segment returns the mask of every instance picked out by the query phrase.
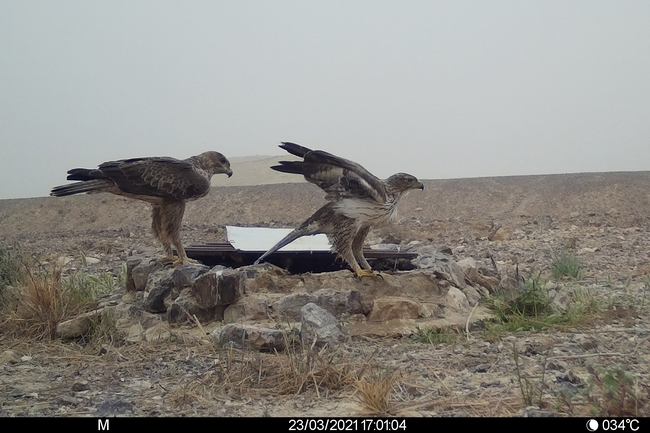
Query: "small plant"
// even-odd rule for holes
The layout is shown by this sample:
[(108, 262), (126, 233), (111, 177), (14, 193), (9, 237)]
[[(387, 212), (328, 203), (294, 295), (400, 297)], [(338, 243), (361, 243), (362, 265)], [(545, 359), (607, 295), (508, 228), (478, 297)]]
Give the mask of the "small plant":
[(121, 345), (123, 341), (122, 337), (118, 337), (117, 326), (117, 318), (114, 310), (110, 309), (104, 309), (101, 315), (100, 320), (94, 321), (86, 338), (87, 342), (91, 343), (95, 346), (106, 344)]
[[(596, 367), (587, 364), (587, 370), (591, 375), (587, 381), (588, 387), (575, 393), (564, 389), (559, 392), (556, 408), (564, 407), (570, 416), (584, 416), (588, 415), (604, 417), (616, 416), (620, 417), (639, 416), (639, 411), (643, 409), (645, 400), (638, 398), (635, 386), (636, 377), (628, 372), (627, 366), (617, 365), (606, 368)], [(589, 413), (584, 412), (583, 408), (588, 409)]]
[[(526, 406), (531, 406), (537, 403), (535, 401), (538, 396), (539, 398), (537, 405), (541, 408), (543, 403), (542, 398), (543, 394), (546, 364), (546, 356), (544, 360), (541, 376), (537, 376), (525, 375), (523, 372), (519, 362), (519, 351), (513, 342), (513, 356), (515, 363), (517, 380)], [(540, 377), (539, 383), (535, 383), (534, 379)]]
[(540, 330), (560, 326), (583, 324), (594, 319), (595, 315), (600, 309), (600, 305), (588, 290), (576, 290), (571, 293), (571, 302), (561, 309), (556, 309), (539, 274), (537, 277), (521, 278), (516, 288), (504, 289), (497, 289), (494, 295), (488, 298), (484, 302), (493, 312), (497, 319), (496, 323), (489, 325), (486, 331), (486, 338), (490, 338), (504, 331)]
[(416, 326), (416, 331), (412, 334), (412, 338), (419, 342), (429, 344), (445, 344), (453, 342), (457, 339), (458, 334), (456, 331), (446, 328), (427, 327), (423, 328)]
[(514, 291), (501, 289), (497, 289), (495, 296), (488, 300), (488, 305), (502, 322), (509, 322), (513, 317), (518, 316), (526, 318), (538, 318), (543, 316), (547, 316), (552, 313), (551, 301), (548, 295), (548, 291), (544, 288), (539, 279), (531, 277), (520, 282)]
[(127, 266), (126, 262), (124, 262), (121, 267), (117, 278), (118, 283), (121, 288), (126, 288), (127, 282), (127, 277), (128, 273)]
[(565, 250), (553, 257), (549, 266), (553, 277), (557, 279), (566, 278), (571, 278), (579, 281), (582, 277), (582, 273), (583, 263), (572, 253)]
[(0, 290), (7, 286), (15, 286), (19, 285), (24, 281), (25, 275), (24, 265), (25, 261), (22, 253), (19, 247), (17, 246), (11, 248), (0, 248)]
[(86, 307), (90, 308), (94, 306), (98, 298), (104, 295), (112, 293), (117, 287), (114, 278), (110, 273), (103, 272), (97, 276), (88, 272), (84, 265), (80, 270), (62, 278), (61, 283), (69, 298), (73, 302)]
[(592, 366), (586, 367), (592, 376), (589, 380), (589, 386), (588, 390), (589, 398), (593, 405), (591, 411), (593, 415), (604, 416), (638, 416), (638, 401), (634, 387), (635, 383), (635, 377), (627, 371), (626, 366), (616, 365), (612, 367), (597, 369)]

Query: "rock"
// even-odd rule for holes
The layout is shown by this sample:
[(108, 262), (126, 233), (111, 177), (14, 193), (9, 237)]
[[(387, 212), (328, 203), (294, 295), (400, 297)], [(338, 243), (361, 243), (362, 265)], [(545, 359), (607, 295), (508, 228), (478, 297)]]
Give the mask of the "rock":
[(189, 285), (199, 276), (208, 271), (208, 267), (201, 264), (194, 264), (188, 263), (175, 267), (167, 268), (150, 273), (147, 282), (145, 289), (145, 297), (143, 305), (146, 311), (154, 313), (164, 312), (168, 309), (165, 304), (165, 299), (175, 288), (178, 294), (185, 286)]
[(138, 323), (133, 325), (128, 329), (128, 333), (126, 339), (127, 342), (137, 342), (142, 341), (144, 334), (144, 329), (142, 325)]
[(575, 334), (572, 339), (584, 350), (589, 351), (587, 350), (598, 349), (598, 339), (588, 335), (582, 334)]
[(79, 392), (84, 391), (89, 389), (89, 382), (86, 380), (78, 380), (73, 383), (71, 390), (75, 392)]
[(189, 285), (199, 276), (209, 271), (210, 269), (209, 267), (200, 263), (186, 263), (179, 266), (175, 267), (172, 276), (175, 286), (181, 288)]
[(173, 277), (174, 268), (167, 268), (150, 273), (145, 287), (143, 307), (146, 311), (153, 313), (158, 313), (165, 312), (167, 309), (164, 302), (165, 297), (169, 294), (174, 287), (175, 287)]
[(419, 303), (410, 299), (398, 297), (382, 297), (374, 300), (372, 310), (368, 316), (368, 321), (378, 322), (382, 322), (394, 319), (416, 319), (420, 316), (422, 309)]
[(459, 312), (465, 310), (469, 308), (469, 304), (467, 298), (463, 292), (455, 287), (450, 287), (448, 293), (446, 297), (447, 305), (454, 310)]
[(277, 320), (289, 319), (290, 320), (300, 320), (300, 312), (303, 306), (309, 303), (315, 303), (317, 299), (315, 294), (300, 292), (302, 293), (294, 293), (281, 298), (270, 306), (270, 314)]
[(145, 331), (145, 340), (149, 342), (156, 341), (164, 341), (168, 340), (171, 336), (171, 332), (168, 324), (163, 322), (162, 322), (150, 328)]
[(441, 307), (437, 305), (433, 304), (421, 304), (421, 309), (419, 315), (420, 318), (440, 318), (444, 317), (444, 313)]
[(450, 282), (457, 287), (463, 288), (467, 285), (465, 281), (465, 277), (462, 270), (455, 261), (450, 259), (449, 257), (436, 252), (434, 252), (434, 256), (428, 256), (418, 257), (414, 262), (422, 269), (430, 269), (438, 276)]
[(135, 295), (134, 295), (133, 291), (127, 291), (127, 293), (123, 295), (121, 299), (121, 303), (129, 304), (133, 303), (136, 299)]
[(59, 396), (58, 403), (58, 404), (66, 406), (76, 406), (79, 404), (79, 400), (73, 397), (65, 395)]
[(73, 257), (67, 257), (63, 256), (58, 258), (56, 264), (58, 265), (56, 266), (62, 267), (66, 265), (74, 259)]
[(20, 357), (15, 351), (11, 350), (4, 350), (0, 356), (0, 365), (13, 364), (20, 362)]
[[(126, 288), (127, 292), (137, 291), (133, 276), (133, 270), (136, 266), (140, 265), (144, 258), (143, 256), (132, 256), (126, 259)], [(144, 286), (142, 286), (142, 290), (144, 290)], [(145, 283), (146, 285), (146, 278)]]
[(283, 331), (241, 324), (228, 324), (220, 329), (216, 329), (211, 334), (216, 341), (223, 346), (230, 345), (239, 348), (246, 348), (259, 351), (271, 351), (275, 350), (279, 351), (284, 350), (286, 345)]
[(477, 268), (477, 264), (476, 260), (470, 257), (469, 257), (458, 261), (457, 264), (466, 275), (472, 270)]
[(127, 412), (133, 412), (135, 407), (134, 403), (119, 399), (113, 400), (106, 401), (102, 403), (98, 406), (94, 416), (98, 418), (125, 414)]
[(336, 316), (343, 314), (350, 314), (348, 315), (363, 313), (364, 311), (361, 294), (358, 290), (342, 291), (320, 290), (313, 293), (316, 298), (316, 304)]
[(169, 307), (167, 313), (167, 318), (169, 323), (178, 323), (193, 322), (194, 315), (201, 323), (208, 322), (215, 320), (222, 320), (225, 306), (218, 306), (211, 308), (203, 308), (195, 299), (190, 288), (185, 288)]
[[(136, 266), (135, 265), (128, 275), (128, 270), (129, 263), (127, 260), (127, 282), (129, 278), (129, 275), (133, 282), (133, 289), (136, 291), (144, 291), (150, 274), (158, 270), (163, 269), (163, 265), (156, 259), (142, 257)], [(133, 258), (131, 263), (134, 263), (139, 259)], [(129, 286), (128, 282), (126, 286)]]
[(530, 406), (532, 407), (527, 407), (519, 411), (519, 416), (526, 418), (531, 417), (555, 417), (555, 413), (549, 411), (545, 411), (540, 409), (536, 406)]
[(86, 264), (89, 265), (96, 264), (100, 262), (101, 260), (98, 258), (93, 257), (89, 256), (86, 256), (85, 259)]
[(474, 373), (485, 373), (489, 371), (492, 366), (492, 364), (486, 363), (484, 363), (470, 369), (471, 372)]
[(269, 318), (269, 307), (267, 301), (266, 301), (255, 295), (249, 295), (240, 299), (226, 307), (224, 311), (224, 321), (227, 323), (232, 323), (247, 320), (261, 320)]
[(345, 341), (346, 337), (340, 329), (336, 319), (331, 313), (324, 309), (313, 303), (308, 303), (301, 308), (301, 326), (300, 335), (303, 347), (315, 347), (320, 348), (325, 346), (334, 347), (341, 342)]
[(469, 305), (473, 307), (475, 305), (479, 302), (481, 298), (481, 294), (478, 291), (478, 290), (471, 286), (466, 286), (462, 291), (465, 295), (469, 304)]
[(192, 284), (192, 294), (201, 307), (207, 309), (222, 305), (227, 305), (231, 304), (242, 297), (242, 286), (241, 281), (243, 273), (241, 271), (220, 267), (216, 267), (196, 278)]
[(95, 310), (81, 315), (69, 320), (62, 322), (57, 325), (56, 336), (62, 339), (71, 339), (79, 337), (88, 333), (93, 325), (99, 323), (101, 320), (102, 310)]

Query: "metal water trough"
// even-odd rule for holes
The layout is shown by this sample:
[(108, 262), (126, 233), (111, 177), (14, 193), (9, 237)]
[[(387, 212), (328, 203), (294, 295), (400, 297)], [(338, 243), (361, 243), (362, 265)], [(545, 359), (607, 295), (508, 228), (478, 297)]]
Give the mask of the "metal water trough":
[[(221, 265), (233, 268), (252, 264), (265, 252), (292, 230), (254, 227), (242, 227), (226, 226), (228, 243), (218, 243), (192, 244), (185, 248), (188, 257), (199, 261), (209, 266)], [(309, 272), (317, 273), (345, 269), (349, 269), (346, 263), (337, 258), (336, 254), (331, 252), (331, 247), (325, 235), (315, 235), (301, 238), (268, 256), (265, 261), (285, 269), (294, 274)], [(417, 257), (417, 253), (402, 252), (395, 250), (364, 248), (364, 254), (372, 268), (379, 271), (384, 270), (408, 270), (416, 268), (410, 261)]]

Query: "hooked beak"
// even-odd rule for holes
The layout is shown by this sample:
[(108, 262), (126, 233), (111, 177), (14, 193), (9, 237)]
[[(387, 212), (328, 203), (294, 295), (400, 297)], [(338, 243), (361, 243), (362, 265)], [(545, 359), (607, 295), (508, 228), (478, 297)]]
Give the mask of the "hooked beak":
[(233, 171), (231, 169), (227, 169), (225, 172), (225, 175), (226, 173), (229, 179), (233, 174)]
[(419, 189), (424, 190), (424, 186), (422, 182), (419, 182), (418, 187)]

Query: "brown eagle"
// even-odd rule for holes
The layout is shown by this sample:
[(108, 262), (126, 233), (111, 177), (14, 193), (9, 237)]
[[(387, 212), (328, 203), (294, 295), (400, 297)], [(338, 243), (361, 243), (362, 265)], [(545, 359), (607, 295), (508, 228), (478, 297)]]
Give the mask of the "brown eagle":
[(394, 174), (385, 180), (381, 180), (356, 163), (320, 150), (315, 151), (294, 143), (284, 142), (279, 146), (292, 154), (303, 158), (303, 161), (280, 161), (280, 165), (270, 167), (277, 171), (289, 173), (302, 174), (306, 180), (317, 185), (326, 192), (328, 202), (298, 227), (261, 256), (255, 263), (258, 263), (269, 255), (300, 237), (320, 233), (325, 233), (339, 256), (349, 264), (353, 272), (359, 277), (375, 275), (363, 254), (363, 244), (371, 228), (395, 218), (396, 204), (403, 194), (412, 189), (424, 189), (423, 184), (414, 176), (403, 173)]
[[(181, 223), (185, 209), (186, 201), (201, 198), (209, 193), (211, 176), (222, 173), (232, 176), (229, 161), (220, 153), (213, 151), (207, 152), (182, 160), (166, 157), (158, 157), (136, 158), (105, 162), (96, 169), (88, 169), (78, 168), (69, 170), (67, 180), (79, 181), (74, 183), (54, 187), (49, 195), (58, 197), (82, 193), (107, 192), (152, 203), (152, 233), (162, 243), (165, 254), (161, 261), (175, 265), (191, 261), (187, 256), (181, 243), (180, 232)], [(172, 243), (178, 252), (178, 260), (172, 253)]]

